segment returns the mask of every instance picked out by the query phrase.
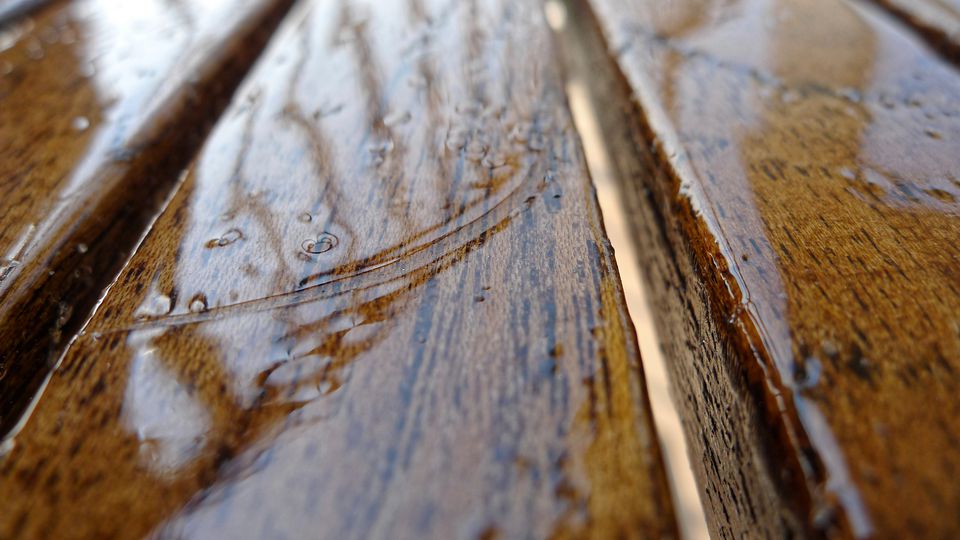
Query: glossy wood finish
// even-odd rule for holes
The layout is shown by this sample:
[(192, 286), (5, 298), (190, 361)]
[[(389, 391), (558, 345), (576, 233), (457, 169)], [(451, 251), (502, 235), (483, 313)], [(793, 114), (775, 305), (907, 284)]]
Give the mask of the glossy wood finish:
[(670, 538), (677, 532), (652, 424), (634, 336), (579, 145), (567, 111), (549, 32), (537, 0), (439, 1), (305, 1), (289, 18), (214, 131), (179, 189), (65, 358), (0, 465), (0, 537), (133, 537), (510, 538)]
[(52, 3), (33, 17), (16, 20), (3, 30), (5, 46), (0, 59), (0, 273), (0, 437), (13, 427), (69, 340), (86, 319), (105, 286), (112, 281), (149, 222), (154, 218), (212, 124), (291, 2), (287, 0), (222, 0), (195, 2), (138, 1), (135, 10), (119, 0), (78, 0)]
[(874, 0), (879, 4), (915, 28), (928, 39), (931, 45), (942, 51), (944, 55), (956, 62), (960, 62), (960, 0)]
[(871, 5), (828, 0), (708, 1), (590, 0), (576, 3), (581, 45), (575, 64), (588, 73), (605, 114), (606, 132), (635, 217), (635, 231), (681, 404), (712, 531), (720, 538), (803, 536), (903, 538), (948, 538), (960, 535), (960, 485), (953, 481), (960, 466), (960, 407), (956, 398), (960, 387), (960, 151), (960, 75), (911, 31)]

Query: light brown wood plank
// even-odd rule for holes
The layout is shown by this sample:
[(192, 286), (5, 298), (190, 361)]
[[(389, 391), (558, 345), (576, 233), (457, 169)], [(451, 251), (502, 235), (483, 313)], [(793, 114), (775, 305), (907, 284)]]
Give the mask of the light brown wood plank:
[(291, 1), (287, 0), (222, 0), (198, 2), (138, 1), (135, 7), (114, 0), (78, 0), (52, 3), (31, 17), (19, 19), (4, 29), (5, 48), (0, 54), (0, 342), (0, 438), (16, 423), (69, 340), (86, 319), (104, 288), (113, 280), (212, 125)]
[(180, 188), (51, 379), (38, 405), (0, 463), (0, 527), (1, 537), (289, 537), (351, 538), (670, 538), (677, 532), (646, 397), (635, 339), (576, 134), (572, 128), (549, 32), (537, 1), (308, 1), (290, 17), (214, 131)]
[(903, 25), (870, 4), (822, 0), (704, 1), (591, 0), (577, 3), (576, 64), (590, 76), (627, 199), (680, 403), (712, 532), (720, 538), (804, 536), (902, 538), (948, 538), (960, 533), (960, 488), (953, 479), (958, 468), (960, 337), (960, 166), (960, 101), (958, 72)]

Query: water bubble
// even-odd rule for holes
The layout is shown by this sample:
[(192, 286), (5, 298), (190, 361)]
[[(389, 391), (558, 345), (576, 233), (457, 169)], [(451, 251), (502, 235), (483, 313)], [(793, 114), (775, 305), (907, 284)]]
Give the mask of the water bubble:
[(86, 254), (89, 248), (85, 243), (79, 243), (76, 247), (77, 252), (81, 254)]
[(304, 223), (308, 223), (312, 221), (312, 217), (310, 213), (303, 213), (298, 216), (299, 221)]
[(527, 145), (530, 150), (539, 152), (546, 148), (546, 138), (541, 134), (533, 134), (529, 139)]
[(198, 313), (206, 311), (208, 308), (207, 299), (204, 294), (200, 293), (193, 296), (191, 300), (189, 305), (189, 309), (191, 312)]
[(380, 165), (385, 161), (387, 156), (392, 150), (394, 146), (393, 142), (390, 139), (373, 145), (368, 149), (373, 159), (373, 163), (376, 165)]
[(71, 124), (72, 128), (77, 131), (84, 131), (90, 126), (90, 122), (86, 117), (82, 116), (78, 116), (73, 119)]
[(223, 247), (244, 238), (242, 232), (238, 229), (234, 228), (229, 230), (224, 234), (221, 237), (209, 240), (206, 244), (207, 248)]
[(163, 294), (158, 294), (146, 302), (136, 311), (135, 316), (140, 319), (150, 317), (154, 317), (168, 314), (172, 309), (172, 300), (170, 296)]
[(302, 242), (301, 247), (304, 252), (312, 254), (320, 254), (325, 253), (337, 247), (339, 240), (334, 234), (324, 232), (314, 239), (307, 239)]

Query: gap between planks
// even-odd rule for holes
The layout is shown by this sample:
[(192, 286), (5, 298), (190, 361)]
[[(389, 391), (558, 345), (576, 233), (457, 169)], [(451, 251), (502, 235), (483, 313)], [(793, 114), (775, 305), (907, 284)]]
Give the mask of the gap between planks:
[[(630, 317), (637, 334), (648, 394), (652, 409), (655, 426), (660, 442), (682, 537), (688, 540), (710, 540), (702, 504), (694, 478), (687, 446), (678, 411), (670, 395), (665, 359), (662, 353), (635, 248), (631, 238), (620, 187), (610, 162), (609, 152), (601, 135), (598, 117), (588, 95), (584, 78), (569, 62), (564, 62), (566, 94), (576, 130), (580, 138), (589, 172), (595, 188), (607, 237), (612, 246)], [(568, 18), (566, 6), (558, 0), (548, 0), (544, 6), (548, 23), (558, 39), (562, 39)]]

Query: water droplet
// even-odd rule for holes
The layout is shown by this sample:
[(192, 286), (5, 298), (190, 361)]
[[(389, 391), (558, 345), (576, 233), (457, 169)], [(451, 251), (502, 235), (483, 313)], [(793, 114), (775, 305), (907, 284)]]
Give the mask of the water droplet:
[(405, 124), (412, 119), (412, 115), (407, 111), (396, 111), (387, 116), (384, 120), (384, 124), (389, 127), (392, 127)]
[(85, 254), (88, 250), (88, 246), (84, 243), (79, 243), (76, 247), (77, 252), (81, 254)]
[(373, 159), (372, 160), (375, 165), (380, 165), (385, 161), (387, 156), (392, 150), (394, 146), (393, 141), (387, 140), (380, 143), (374, 144), (368, 149)]
[(530, 150), (539, 152), (546, 148), (546, 141), (545, 137), (541, 134), (533, 134), (529, 139), (527, 145)]
[(934, 129), (928, 128), (923, 131), (928, 137), (932, 139), (939, 140), (942, 138), (942, 134)]
[(475, 295), (474, 297), (474, 301), (479, 303), (480, 302), (484, 302), (485, 298), (483, 295)]
[(299, 221), (304, 223), (308, 223), (312, 221), (312, 217), (310, 213), (303, 213), (298, 216)]
[(304, 252), (312, 254), (320, 254), (325, 253), (337, 247), (339, 240), (335, 235), (324, 232), (315, 239), (307, 239), (302, 242), (301, 247)]
[(208, 308), (207, 299), (204, 294), (200, 293), (193, 296), (191, 300), (189, 305), (189, 309), (191, 312), (198, 313), (206, 311)]
[(159, 316), (168, 314), (172, 309), (172, 300), (168, 295), (162, 294), (158, 294), (147, 301), (136, 311), (135, 316), (139, 319)]
[(74, 118), (71, 125), (74, 130), (79, 131), (84, 131), (90, 126), (90, 122), (87, 118), (82, 116), (79, 116)]
[(242, 232), (238, 229), (234, 228), (229, 230), (224, 234), (221, 237), (209, 240), (206, 244), (207, 248), (223, 247), (244, 238)]

